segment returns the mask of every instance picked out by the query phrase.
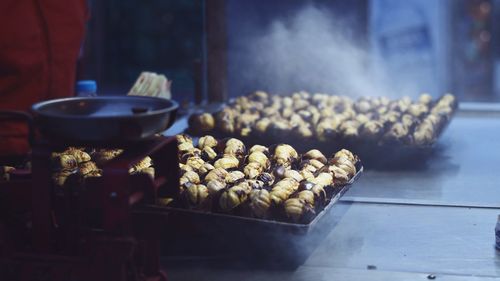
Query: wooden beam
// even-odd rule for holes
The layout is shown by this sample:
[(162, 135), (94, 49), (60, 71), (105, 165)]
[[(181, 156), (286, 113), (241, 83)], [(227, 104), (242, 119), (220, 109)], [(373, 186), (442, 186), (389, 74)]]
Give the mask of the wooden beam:
[(225, 0), (205, 0), (205, 22), (206, 44), (207, 80), (207, 97), (209, 102), (222, 102), (227, 100), (227, 40), (226, 27), (225, 4)]

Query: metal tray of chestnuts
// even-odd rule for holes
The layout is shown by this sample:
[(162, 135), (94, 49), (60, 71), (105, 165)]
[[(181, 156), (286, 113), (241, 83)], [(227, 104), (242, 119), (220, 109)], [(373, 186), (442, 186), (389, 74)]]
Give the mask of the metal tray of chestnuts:
[(233, 213), (211, 212), (185, 208), (181, 205), (176, 205), (175, 203), (170, 206), (148, 205), (145, 210), (149, 211), (166, 212), (172, 218), (179, 219), (183, 225), (195, 225), (202, 227), (216, 228), (221, 226), (227, 230), (230, 229), (253, 233), (270, 231), (273, 232), (285, 232), (298, 235), (306, 235), (321, 222), (323, 218), (349, 189), (354, 182), (357, 181), (363, 171), (363, 167), (360, 160), (356, 164), (356, 174), (345, 185), (337, 186), (331, 186), (327, 189), (332, 192), (327, 192), (327, 197), (324, 204), (320, 208), (318, 213), (308, 221), (296, 222), (287, 221), (279, 211), (275, 211), (273, 219), (267, 219), (255, 218), (246, 216), (242, 213)]
[[(364, 169), (358, 157), (347, 150), (339, 150), (328, 159), (319, 151), (314, 149), (301, 154), (288, 144), (279, 144), (268, 147), (254, 145), (247, 150), (243, 142), (235, 138), (217, 140), (212, 136), (203, 136), (195, 147), (190, 136), (178, 135), (180, 174), (179, 187), (169, 186), (164, 192), (172, 196), (169, 201), (147, 206), (142, 211), (159, 214), (168, 215), (168, 222), (165, 226), (166, 232), (161, 235), (166, 241), (177, 241), (169, 244), (167, 252), (198, 255), (201, 248), (207, 250), (211, 254), (242, 254), (260, 257), (277, 257), (287, 265), (300, 264), (313, 248), (314, 244), (322, 240), (319, 235), (328, 233), (334, 221), (331, 217), (333, 212), (338, 216), (341, 212), (336, 204), (343, 195), (359, 177)], [(214, 184), (221, 175), (227, 184), (219, 188)], [(209, 157), (210, 151), (216, 151), (218, 156)], [(263, 166), (263, 170), (254, 170), (258, 163)], [(202, 171), (206, 166), (210, 167), (210, 171)]]
[(181, 207), (165, 207), (154, 205), (147, 206), (146, 212), (168, 215), (168, 221), (161, 233), (162, 241), (166, 241), (161, 249), (162, 256), (173, 264), (177, 261), (223, 260), (228, 264), (233, 263), (237, 266), (243, 265), (261, 268), (288, 269), (294, 269), (303, 264), (316, 248), (320, 246), (344, 214), (350, 207), (350, 203), (338, 202), (344, 194), (359, 177), (364, 169), (359, 161), (356, 165), (358, 169), (356, 174), (346, 185), (335, 187), (325, 205), (313, 219), (306, 223), (298, 223), (276, 220), (263, 219), (220, 213), (200, 211)]
[(391, 100), (385, 97), (352, 99), (345, 97), (299, 92), (289, 96), (277, 96), (258, 91), (247, 96), (242, 96), (228, 102), (223, 108), (216, 112), (197, 112), (191, 115), (187, 132), (196, 135), (209, 133), (219, 137), (237, 137), (248, 143), (257, 141), (265, 145), (283, 142), (305, 149), (316, 148), (328, 154), (343, 147), (360, 155), (366, 168), (404, 168), (424, 164), (432, 155), (440, 152), (440, 146), (435, 144), (451, 120), (458, 107), (457, 99), (451, 93), (434, 100), (429, 94), (422, 94), (417, 101), (406, 98)]

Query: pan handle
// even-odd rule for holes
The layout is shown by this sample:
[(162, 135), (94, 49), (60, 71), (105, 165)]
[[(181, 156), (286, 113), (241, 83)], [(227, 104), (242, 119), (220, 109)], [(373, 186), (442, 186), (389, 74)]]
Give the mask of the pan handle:
[(8, 110), (0, 110), (0, 122), (18, 121), (25, 122), (28, 127), (28, 141), (30, 145), (33, 145), (35, 138), (35, 132), (34, 123), (33, 119), (31, 115), (27, 113), (22, 111)]

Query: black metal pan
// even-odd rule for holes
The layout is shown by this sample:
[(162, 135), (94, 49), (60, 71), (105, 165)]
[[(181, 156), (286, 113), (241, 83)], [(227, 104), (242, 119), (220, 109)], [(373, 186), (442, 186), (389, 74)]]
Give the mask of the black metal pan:
[(152, 97), (126, 96), (114, 97), (80, 97), (51, 100), (37, 103), (32, 106), (36, 126), (45, 137), (62, 141), (97, 142), (121, 142), (145, 140), (165, 130), (173, 124), (178, 107), (175, 101)]

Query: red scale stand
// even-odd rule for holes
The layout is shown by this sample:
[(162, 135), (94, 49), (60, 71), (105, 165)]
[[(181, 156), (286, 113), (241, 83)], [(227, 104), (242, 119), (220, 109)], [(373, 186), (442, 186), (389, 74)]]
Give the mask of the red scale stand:
[[(63, 188), (55, 188), (52, 183), (51, 156), (52, 151), (60, 151), (67, 147), (68, 143), (61, 145), (56, 142), (39, 142), (33, 146), (32, 161), (32, 172), (18, 171), (12, 176), (10, 181), (0, 182), (0, 271), (0, 276), (8, 276), (16, 280), (51, 280), (55, 281), (80, 280), (107, 280), (111, 281), (132, 280), (166, 280), (166, 275), (159, 269), (159, 255), (160, 229), (166, 224), (166, 214), (157, 214), (141, 210), (141, 206), (154, 204), (160, 192), (167, 190), (176, 190), (178, 183), (177, 143), (175, 138), (156, 137), (155, 139), (133, 144), (86, 144), (85, 147), (102, 148), (123, 148), (125, 152), (102, 167), (103, 175), (98, 178), (89, 178), (83, 184), (67, 185)], [(146, 156), (150, 156), (153, 160), (155, 171), (154, 179), (145, 174), (129, 175), (129, 169)], [(70, 143), (71, 147), (83, 144)]]

